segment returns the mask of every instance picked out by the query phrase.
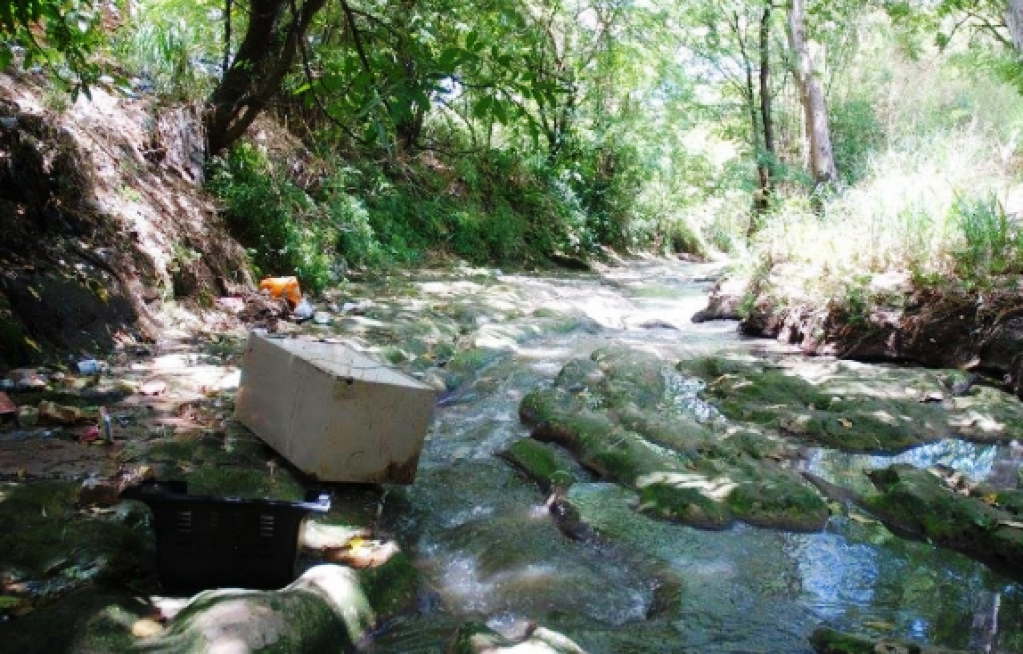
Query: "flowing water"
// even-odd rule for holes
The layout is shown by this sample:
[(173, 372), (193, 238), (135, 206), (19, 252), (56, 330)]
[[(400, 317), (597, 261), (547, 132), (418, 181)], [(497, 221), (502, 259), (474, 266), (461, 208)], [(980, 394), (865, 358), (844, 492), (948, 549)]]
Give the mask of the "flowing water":
[[(480, 319), (482, 338), (504, 343), (486, 366), (442, 403), (426, 445), (415, 485), (389, 492), (384, 505), (385, 523), (410, 551), (427, 582), (417, 613), (384, 626), (366, 647), (369, 652), (404, 654), (443, 651), (459, 623), (479, 619), (500, 632), (514, 633), (531, 621), (566, 634), (591, 654), (635, 652), (810, 652), (807, 637), (818, 625), (992, 653), (1023, 650), (1023, 588), (960, 555), (895, 537), (866, 516), (834, 517), (822, 533), (795, 534), (740, 525), (716, 533), (653, 520), (635, 512), (632, 492), (593, 478), (571, 488), (572, 499), (608, 539), (599, 543), (570, 540), (556, 527), (539, 489), (495, 455), (529, 433), (518, 419), (518, 403), (527, 392), (551, 384), (565, 362), (611, 344), (656, 351), (668, 362), (707, 353), (740, 352), (763, 359), (796, 356), (775, 342), (742, 338), (733, 322), (691, 323), (689, 317), (705, 305), (707, 291), (719, 266), (647, 262), (594, 277), (500, 276), (500, 285), (535, 307), (582, 313), (588, 318), (572, 331), (554, 330), (517, 340), (507, 338), (502, 326)], [(1004, 487), (1015, 485), (1019, 452), (1007, 446), (980, 446), (949, 438), (890, 458), (851, 455), (820, 449), (807, 450), (805, 469), (847, 485), (860, 484), (863, 470), (902, 460), (921, 466), (940, 462)], [(699, 385), (680, 376), (669, 381), (677, 396), (677, 409), (708, 418), (715, 410), (695, 397)], [(667, 572), (682, 580), (682, 602), (666, 610), (658, 604), (658, 590)], [(424, 296), (452, 290), (441, 282), (423, 282), (418, 289)]]

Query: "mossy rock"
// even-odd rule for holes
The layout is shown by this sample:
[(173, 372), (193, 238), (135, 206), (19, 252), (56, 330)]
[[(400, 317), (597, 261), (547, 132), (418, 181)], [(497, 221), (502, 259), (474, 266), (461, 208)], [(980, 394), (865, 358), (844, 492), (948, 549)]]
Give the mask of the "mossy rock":
[(76, 508), (79, 482), (34, 482), (0, 484), (0, 573), (22, 581), (32, 581), (41, 592), (57, 594), (94, 582), (124, 583), (144, 575), (152, 566), (154, 552), (145, 535), (145, 525), (130, 523), (121, 512), (96, 516)]
[(94, 586), (75, 591), (52, 606), (39, 609), (28, 615), (7, 623), (0, 623), (0, 638), (4, 651), (17, 652), (21, 654), (48, 654), (59, 652), (68, 654), (102, 652), (130, 652), (139, 651), (137, 640), (131, 633), (131, 627), (137, 621), (152, 615), (153, 609), (148, 597), (138, 596), (128, 592)]
[(404, 552), (398, 552), (379, 567), (360, 571), (358, 577), (368, 600), (375, 613), (381, 616), (394, 616), (413, 607), (418, 594), (420, 576), (418, 571)]
[(816, 654), (877, 654), (881, 653), (900, 654), (967, 654), (963, 651), (928, 646), (910, 642), (887, 639), (873, 639), (844, 633), (828, 628), (817, 628), (810, 637), (810, 642)]
[(515, 654), (521, 652), (534, 652), (546, 654), (587, 654), (580, 646), (564, 635), (540, 626), (530, 626), (524, 633), (517, 637), (504, 637), (480, 622), (470, 622), (462, 625), (456, 634), (448, 650), (449, 654)]
[(189, 494), (194, 495), (220, 498), (229, 497), (238, 497), (250, 499), (268, 499), (286, 501), (303, 501), (305, 497), (305, 488), (295, 477), (287, 466), (276, 466), (272, 473), (265, 465), (260, 469), (236, 466), (212, 466), (202, 468), (187, 476)]
[(679, 372), (702, 379), (707, 385), (700, 395), (733, 421), (761, 425), (794, 440), (855, 452), (894, 453), (940, 438), (949, 432), (948, 415), (940, 402), (947, 390), (941, 382), (927, 371), (872, 368), (848, 362), (830, 364), (770, 365), (754, 362), (709, 357), (679, 363)]
[(975, 497), (954, 492), (936, 474), (904, 464), (899, 464), (882, 470), (872, 471), (869, 476), (881, 492), (863, 497), (860, 502), (868, 511), (895, 528), (938, 545), (961, 552), (1015, 578), (1023, 578), (1023, 529), (1017, 528), (1018, 518), (1016, 514), (997, 505), (997, 495), (991, 498)]
[[(824, 526), (829, 514), (822, 498), (799, 477), (768, 458), (787, 453), (785, 444), (753, 430), (726, 430), (726, 425), (702, 423), (665, 400), (666, 386), (663, 362), (653, 354), (617, 348), (596, 351), (589, 360), (578, 359), (566, 363), (553, 388), (528, 394), (520, 404), (520, 416), (525, 424), (533, 426), (532, 438), (559, 445), (570, 451), (584, 468), (639, 492), (641, 509), (648, 514), (704, 528), (721, 529), (738, 519), (760, 526), (812, 531)], [(550, 474), (542, 459), (530, 461), (543, 474)], [(526, 458), (540, 455), (520, 445)]]
[(664, 373), (666, 363), (655, 355), (647, 352), (622, 348), (609, 348), (596, 351), (590, 356), (604, 374), (604, 378), (600, 384), (600, 392), (609, 407), (614, 408), (626, 404), (632, 403), (644, 408), (656, 408), (664, 403), (666, 387)]
[(572, 470), (572, 466), (565, 460), (567, 456), (559, 449), (532, 439), (523, 439), (516, 442), (500, 455), (517, 468), (521, 470), (531, 479), (538, 483), (545, 492), (556, 488), (563, 489), (568, 487), (575, 482), (575, 476)]
[(568, 413), (572, 413), (581, 409), (584, 405), (578, 396), (564, 390), (555, 388), (531, 392), (524, 397), (519, 406), (519, 418), (526, 426), (537, 426)]

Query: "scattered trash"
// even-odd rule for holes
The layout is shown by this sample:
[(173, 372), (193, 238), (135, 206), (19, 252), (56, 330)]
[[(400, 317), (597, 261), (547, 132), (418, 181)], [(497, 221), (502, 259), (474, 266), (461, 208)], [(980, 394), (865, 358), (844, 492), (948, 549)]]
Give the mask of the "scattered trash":
[(102, 367), (99, 361), (95, 359), (88, 359), (77, 362), (77, 365), (79, 372), (84, 375), (91, 375), (100, 374), (102, 371)]
[(328, 561), (341, 564), (358, 569), (371, 569), (380, 567), (401, 550), (394, 541), (383, 542), (376, 540), (367, 540), (360, 538), (353, 538), (344, 548), (326, 550), (323, 557)]
[(79, 491), (78, 505), (82, 507), (107, 507), (116, 505), (121, 499), (121, 494), (127, 489), (153, 479), (153, 470), (148, 466), (141, 466), (123, 470), (113, 477), (104, 479), (92, 475), (83, 482)]
[(345, 313), (360, 314), (365, 313), (368, 309), (372, 307), (372, 302), (369, 300), (364, 300), (357, 302), (347, 302), (342, 304), (340, 312)]
[(322, 325), (328, 325), (332, 322), (332, 317), (330, 313), (321, 311), (322, 312), (316, 312), (313, 316), (313, 320), (315, 324)]
[(96, 421), (97, 415), (93, 412), (88, 412), (80, 408), (60, 405), (51, 401), (44, 401), (39, 403), (38, 408), (38, 419), (39, 423), (59, 426), (69, 426), (90, 421)]
[(100, 431), (97, 425), (90, 425), (83, 428), (78, 431), (78, 438), (79, 442), (88, 443), (97, 440), (99, 437)]
[(15, 376), (15, 373), (21, 371), (12, 371), (11, 375), (14, 380), (16, 390), (29, 391), (43, 389), (47, 388), (47, 381), (43, 376), (33, 371), (31, 373)]
[(103, 431), (104, 441), (108, 443), (113, 443), (112, 422), (111, 416), (106, 411), (105, 407), (101, 407), (99, 411)]
[(152, 618), (143, 618), (136, 621), (132, 624), (131, 632), (134, 637), (142, 639), (154, 637), (160, 634), (164, 630), (164, 626), (158, 621)]
[(167, 390), (167, 386), (165, 382), (158, 380), (150, 380), (142, 384), (139, 389), (140, 394), (148, 396), (157, 396), (162, 394)]
[(0, 421), (4, 421), (17, 418), (18, 408), (9, 398), (6, 393), (0, 391)]
[(22, 406), (18, 408), (17, 421), (19, 426), (24, 428), (33, 427), (39, 422), (39, 412), (36, 407), (26, 406)]
[(253, 333), (248, 340), (240, 387), (236, 399), (236, 418), (301, 470), (321, 481), (339, 482), (411, 484), (415, 478), (419, 455), (432, 416), (436, 395), (435, 389), (341, 344), (308, 340), (267, 338)]
[(313, 316), (314, 310), (311, 304), (307, 300), (303, 298), (294, 308), (292, 312), (293, 317), (298, 320), (301, 321), (307, 320)]
[(188, 495), (184, 482), (146, 482), (125, 490), (120, 497), (144, 502), (152, 509), (157, 540), (157, 564), (159, 579), (165, 589), (191, 591), (221, 587), (278, 589), (294, 581), (302, 525), (310, 512), (326, 513), (330, 508), (329, 496), (322, 494), (305, 502), (292, 502), (230, 498), (220, 499)]
[(301, 289), (297, 278), (292, 275), (287, 277), (267, 278), (260, 281), (260, 291), (266, 291), (274, 298), (284, 297), (292, 308), (297, 307), (302, 299)]

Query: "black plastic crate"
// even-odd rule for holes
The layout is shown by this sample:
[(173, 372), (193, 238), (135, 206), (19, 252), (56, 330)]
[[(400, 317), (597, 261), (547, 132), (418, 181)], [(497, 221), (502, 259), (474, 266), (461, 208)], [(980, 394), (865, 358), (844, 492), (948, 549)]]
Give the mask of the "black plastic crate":
[(330, 507), (329, 496), (307, 497), (307, 502), (295, 502), (233, 498), (216, 498), (188, 495), (186, 482), (148, 482), (125, 490), (121, 497), (146, 503), (152, 509), (157, 542), (157, 565), (160, 582), (165, 590), (188, 591), (225, 587), (278, 589), (294, 581), (302, 524), (310, 512), (326, 513)]

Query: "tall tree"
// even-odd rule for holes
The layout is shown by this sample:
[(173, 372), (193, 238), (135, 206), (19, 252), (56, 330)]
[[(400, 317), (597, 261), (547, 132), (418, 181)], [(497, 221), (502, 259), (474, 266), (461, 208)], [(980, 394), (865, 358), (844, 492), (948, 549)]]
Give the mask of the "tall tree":
[(811, 174), (816, 185), (829, 185), (839, 182), (833, 154), (825, 97), (812, 60), (806, 35), (806, 9), (804, 0), (792, 0), (789, 7), (788, 34), (793, 57), (793, 74), (799, 93), (804, 115), (805, 132), (809, 147), (808, 157)]
[(251, 0), (247, 29), (235, 57), (213, 93), (204, 120), (207, 142), (207, 156), (214, 156), (241, 137), (258, 115), (266, 109), (274, 96), (279, 92), (282, 82), (291, 69), (303, 40), (317, 12), (326, 4), (326, 0)]
[(1010, 37), (1015, 48), (1019, 53), (1023, 53), (1023, 0), (1008, 0), (1005, 12), (1005, 22), (1010, 34)]

